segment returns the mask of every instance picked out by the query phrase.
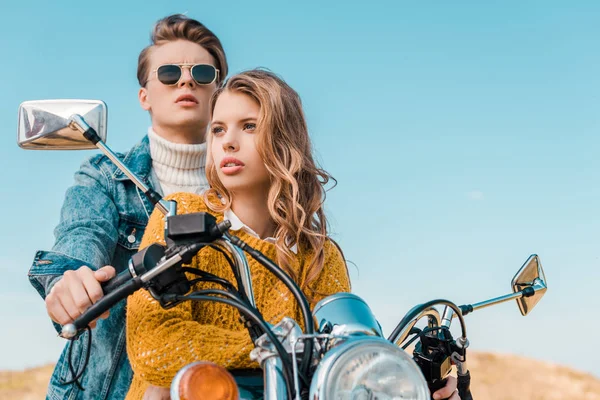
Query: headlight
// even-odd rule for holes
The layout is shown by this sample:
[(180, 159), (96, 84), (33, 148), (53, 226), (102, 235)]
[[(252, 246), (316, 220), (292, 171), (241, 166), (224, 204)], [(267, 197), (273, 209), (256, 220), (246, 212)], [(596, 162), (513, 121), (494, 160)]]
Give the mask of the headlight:
[(322, 400), (390, 400), (394, 399), (429, 400), (430, 396), (427, 384), (418, 366), (406, 352), (382, 338), (370, 337), (358, 337), (349, 340), (326, 354), (316, 371), (311, 384), (310, 398)]

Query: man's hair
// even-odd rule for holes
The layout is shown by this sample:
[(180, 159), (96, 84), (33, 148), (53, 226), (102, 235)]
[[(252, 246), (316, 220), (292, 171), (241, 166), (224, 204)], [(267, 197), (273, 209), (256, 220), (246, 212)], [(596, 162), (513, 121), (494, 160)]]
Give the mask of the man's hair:
[(197, 20), (189, 18), (181, 14), (174, 14), (157, 21), (151, 35), (151, 44), (142, 50), (139, 56), (138, 61), (137, 78), (141, 87), (145, 86), (149, 77), (149, 65), (150, 55), (153, 48), (172, 41), (181, 40), (186, 40), (197, 44), (201, 46), (211, 54), (215, 61), (215, 67), (220, 71), (218, 76), (217, 87), (227, 75), (228, 67), (225, 53), (220, 41), (214, 33)]

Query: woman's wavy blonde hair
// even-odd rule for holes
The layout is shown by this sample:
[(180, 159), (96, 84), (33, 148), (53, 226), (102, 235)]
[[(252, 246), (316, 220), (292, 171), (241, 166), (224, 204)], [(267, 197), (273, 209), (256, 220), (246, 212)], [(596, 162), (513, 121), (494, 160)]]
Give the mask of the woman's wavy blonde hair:
[[(260, 69), (256, 69), (237, 74), (228, 79), (213, 95), (210, 105), (211, 116), (219, 96), (226, 91), (241, 93), (251, 97), (259, 104), (260, 110), (256, 130), (258, 145), (258, 151), (271, 177), (271, 184), (268, 196), (268, 207), (270, 215), (276, 226), (276, 234), (277, 262), (302, 288), (310, 299), (312, 295), (306, 292), (312, 282), (318, 277), (324, 266), (324, 244), (327, 238), (327, 222), (323, 207), (326, 194), (325, 186), (331, 179), (335, 184), (335, 179), (317, 166), (313, 158), (310, 139), (300, 97), (288, 84), (272, 72)], [(213, 211), (222, 212), (231, 207), (231, 195), (219, 179), (212, 157), (208, 156), (206, 173), (211, 189), (205, 193), (206, 202)], [(312, 253), (312, 260), (305, 275), (304, 282), (299, 282), (300, 277), (290, 267), (293, 256), (290, 249), (296, 243), (300, 250)], [(216, 195), (222, 198), (222, 202), (217, 203), (208, 201)]]

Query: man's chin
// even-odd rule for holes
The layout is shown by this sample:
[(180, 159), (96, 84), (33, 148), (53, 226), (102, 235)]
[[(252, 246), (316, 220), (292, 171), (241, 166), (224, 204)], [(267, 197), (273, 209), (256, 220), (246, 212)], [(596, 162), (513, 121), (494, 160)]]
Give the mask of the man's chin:
[(167, 125), (172, 129), (175, 129), (185, 131), (206, 133), (206, 128), (208, 125), (208, 121), (201, 119), (197, 118), (197, 116), (184, 116), (179, 116), (170, 120)]

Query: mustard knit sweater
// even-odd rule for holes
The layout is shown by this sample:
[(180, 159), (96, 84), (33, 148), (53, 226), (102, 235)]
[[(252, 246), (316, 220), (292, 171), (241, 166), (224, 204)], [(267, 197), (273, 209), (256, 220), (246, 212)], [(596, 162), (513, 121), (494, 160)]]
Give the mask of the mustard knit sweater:
[[(248, 368), (257, 368), (258, 364), (251, 361), (248, 354), (254, 347), (247, 331), (239, 321), (239, 312), (228, 305), (212, 302), (186, 302), (165, 311), (146, 290), (140, 290), (127, 299), (127, 351), (134, 375), (127, 399), (141, 399), (149, 384), (168, 388), (179, 369), (190, 363), (201, 360), (214, 362), (229, 369)], [(276, 325), (285, 315), (301, 323), (301, 314), (295, 299), (284, 284), (257, 262), (248, 256), (256, 304), (266, 321)], [(350, 291), (350, 284), (345, 263), (336, 246), (328, 240), (325, 245), (325, 265), (317, 279), (309, 285), (318, 294), (317, 301), (326, 295)], [(204, 248), (193, 260), (191, 266), (211, 273), (236, 283), (228, 263), (221, 254), (210, 248)], [(168, 197), (177, 200), (179, 215), (194, 212), (209, 212), (201, 196), (187, 193), (178, 193)], [(151, 217), (140, 247), (145, 247), (153, 243), (163, 243), (163, 215), (156, 210)], [(241, 230), (233, 233), (271, 259), (276, 260), (276, 247)], [(306, 294), (303, 284), (312, 255), (300, 247), (292, 266), (300, 279), (299, 285)], [(213, 284), (200, 283), (194, 289), (221, 288)], [(224, 216), (214, 214), (220, 222)]]

